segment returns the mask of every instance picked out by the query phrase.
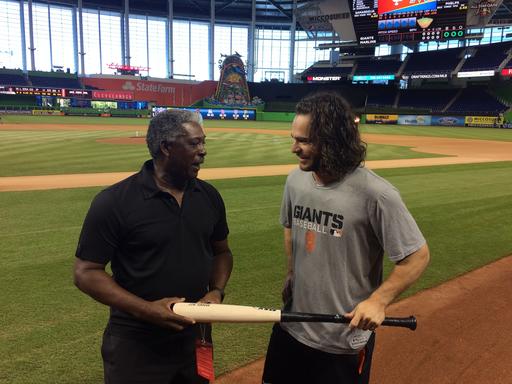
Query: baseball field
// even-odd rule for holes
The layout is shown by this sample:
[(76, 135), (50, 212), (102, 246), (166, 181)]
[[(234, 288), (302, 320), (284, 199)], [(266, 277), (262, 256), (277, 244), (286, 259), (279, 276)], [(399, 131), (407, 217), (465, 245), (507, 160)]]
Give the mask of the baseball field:
[[(512, 321), (512, 278), (512, 172), (512, 130), (502, 129), (389, 126), (363, 125), (363, 138), (368, 144), (367, 166), (397, 186), (429, 243), (433, 260), (421, 280), (390, 308), (388, 316), (417, 315), (419, 326), (416, 332), (382, 328), (378, 330), (372, 384), (510, 383), (512, 334), (507, 327)], [(137, 171), (148, 156), (144, 141), (148, 120), (105, 118), (2, 116), (0, 129), (0, 300), (0, 383), (18, 384), (97, 383), (102, 381), (102, 368), (99, 348), (108, 310), (80, 292), (73, 285), (71, 271), (78, 236), (84, 216), (94, 195), (104, 187)], [(224, 197), (230, 229), (229, 240), (235, 261), (232, 277), (226, 290), (226, 303), (278, 308), (285, 263), (278, 214), (286, 174), (295, 167), (296, 161), (290, 150), (289, 124), (267, 122), (205, 121), (208, 155), (200, 176), (215, 185)], [(215, 367), (220, 383), (258, 383), (261, 366), (272, 324), (223, 324), (214, 327)]]

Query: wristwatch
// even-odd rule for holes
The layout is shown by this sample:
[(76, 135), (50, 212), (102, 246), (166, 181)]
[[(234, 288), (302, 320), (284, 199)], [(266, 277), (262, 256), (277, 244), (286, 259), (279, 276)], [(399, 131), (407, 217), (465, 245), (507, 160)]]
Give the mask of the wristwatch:
[(211, 288), (210, 286), (209, 292), (215, 291), (219, 291), (221, 295), (221, 302), (223, 302), (225, 295), (224, 289), (222, 289), (216, 286), (212, 286)]

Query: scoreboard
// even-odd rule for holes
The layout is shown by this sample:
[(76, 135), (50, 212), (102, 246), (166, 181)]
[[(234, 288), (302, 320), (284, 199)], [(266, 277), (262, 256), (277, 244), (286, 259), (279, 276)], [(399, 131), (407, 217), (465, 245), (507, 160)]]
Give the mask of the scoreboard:
[(465, 35), (468, 0), (352, 0), (352, 18), (359, 45), (396, 44), (411, 42), (417, 42), (440, 41), (452, 39), (464, 39)]
[(48, 88), (35, 87), (15, 86), (0, 86), (0, 94), (21, 95), (49, 96), (64, 96), (64, 89)]

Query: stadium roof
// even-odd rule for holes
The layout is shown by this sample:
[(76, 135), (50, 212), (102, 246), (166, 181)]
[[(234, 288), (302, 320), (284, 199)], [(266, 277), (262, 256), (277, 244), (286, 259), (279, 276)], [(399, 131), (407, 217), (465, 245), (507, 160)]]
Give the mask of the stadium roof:
[(490, 24), (494, 24), (498, 21), (498, 24), (512, 24), (512, 0), (503, 0), (502, 4), (498, 7), (494, 15), (491, 20)]
[[(256, 0), (256, 23), (262, 23), (289, 24), (292, 19), (293, 0)], [(237, 21), (246, 23), (251, 21), (252, 0), (215, 0), (215, 18), (220, 21)], [(211, 13), (211, 0), (173, 0), (175, 17), (203, 20), (209, 20)], [(129, 0), (130, 13), (160, 16), (166, 16), (168, 12), (168, 0)], [(512, 0), (479, 0), (479, 2), (491, 4), (500, 4), (488, 24), (495, 25), (512, 25)], [(84, 8), (96, 8), (119, 11), (124, 9), (124, 0), (82, 0)], [(78, 0), (48, 0), (40, 2), (58, 4), (77, 5)], [(307, 0), (297, 0), (297, 6), (300, 7), (312, 2)], [(339, 0), (343, 2), (352, 0)]]
[[(293, 0), (256, 0), (256, 21), (270, 23), (289, 23), (292, 19)], [(251, 21), (252, 0), (215, 0), (215, 14), (216, 19), (223, 20), (238, 21), (247, 23)], [(173, 8), (175, 17), (184, 17), (194, 19), (204, 19), (209, 20), (211, 13), (211, 0), (174, 0), (174, 6)], [(130, 12), (143, 14), (164, 16), (168, 14), (168, 0), (129, 0)], [(107, 10), (120, 10), (124, 9), (124, 0), (82, 0), (83, 8), (99, 8)], [(77, 5), (77, 0), (49, 0), (48, 2), (56, 4), (62, 4)], [(299, 5), (307, 2), (307, 0), (297, 0), (298, 7)]]

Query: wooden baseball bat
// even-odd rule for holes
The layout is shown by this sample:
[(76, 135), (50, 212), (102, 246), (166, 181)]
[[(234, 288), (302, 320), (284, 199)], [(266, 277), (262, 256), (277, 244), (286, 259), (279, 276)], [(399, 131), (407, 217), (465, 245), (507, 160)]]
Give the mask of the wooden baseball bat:
[[(350, 323), (349, 319), (340, 314), (327, 314), (292, 312), (284, 312), (280, 310), (249, 306), (221, 304), (199, 303), (174, 303), (173, 308), (174, 313), (183, 316), (191, 318), (198, 322), (210, 323), (214, 322), (247, 323), (284, 322), (317, 322), (340, 323)], [(396, 318), (386, 317), (381, 325), (399, 327), (403, 327), (415, 330), (417, 326), (417, 322), (415, 316), (411, 316), (406, 318)]]

